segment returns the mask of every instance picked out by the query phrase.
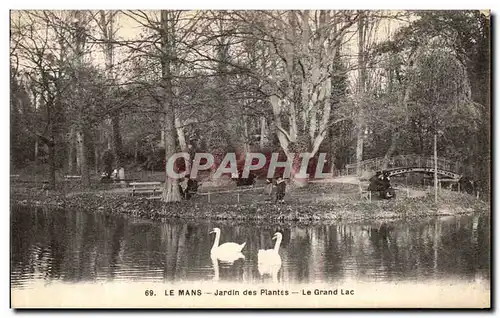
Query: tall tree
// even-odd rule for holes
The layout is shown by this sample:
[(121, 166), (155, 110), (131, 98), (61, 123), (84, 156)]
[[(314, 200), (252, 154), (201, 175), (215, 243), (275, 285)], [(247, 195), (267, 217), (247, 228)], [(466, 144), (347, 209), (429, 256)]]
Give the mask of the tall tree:
[[(73, 60), (74, 70), (73, 75), (74, 83), (73, 90), (78, 93), (79, 88), (80, 90), (81, 72), (83, 68), (83, 58), (86, 39), (86, 26), (88, 23), (88, 18), (86, 12), (78, 11), (79, 10), (73, 12), (73, 39), (74, 43)], [(83, 101), (77, 102), (76, 126), (75, 133), (77, 144), (77, 162), (79, 162), (82, 184), (84, 186), (90, 186), (90, 174), (88, 159), (88, 143), (87, 124), (84, 118), (85, 106)]]
[[(114, 11), (105, 11), (101, 10), (99, 13), (98, 26), (101, 32), (104, 51), (106, 73), (109, 81), (113, 84), (115, 84), (115, 76), (114, 63), (115, 65), (114, 52), (116, 27), (115, 18), (118, 12)], [(114, 107), (110, 115), (111, 132), (111, 136), (107, 137), (113, 142), (111, 143), (115, 162), (115, 167), (118, 169), (123, 169), (123, 149), (122, 138), (120, 130), (120, 114), (121, 108), (118, 107)]]
[(356, 94), (358, 98), (355, 98), (358, 110), (356, 122), (356, 153), (357, 173), (359, 177), (361, 174), (361, 167), (359, 164), (363, 159), (363, 150), (366, 126), (365, 123), (365, 114), (363, 102), (363, 98), (365, 93), (367, 77), (366, 72), (366, 38), (368, 26), (368, 22), (366, 18), (366, 13), (361, 10), (358, 22), (358, 73)]
[[(267, 92), (273, 113), (274, 124), (277, 130), (278, 139), (282, 149), (289, 159), (299, 153), (303, 153), (307, 157), (313, 157), (317, 152), (327, 133), (329, 125), (345, 120), (347, 116), (331, 119), (331, 71), (333, 63), (337, 57), (337, 49), (341, 44), (345, 36), (358, 19), (358, 14), (351, 11), (306, 11), (275, 11), (242, 13), (238, 14), (243, 23), (247, 24), (254, 37), (263, 41), (269, 45), (270, 50), (276, 54), (268, 63), (267, 72), (260, 75), (264, 82), (263, 86)], [(294, 171), (298, 170), (298, 160), (294, 165)]]
[[(15, 35), (12, 39), (15, 43), (16, 50), (23, 72), (31, 83), (31, 89), (37, 92), (40, 99), (39, 105), (42, 112), (41, 121), (36, 119), (38, 111), (32, 113), (35, 117), (30, 116), (30, 112), (25, 112), (22, 118), (24, 128), (48, 147), (48, 161), (49, 169), (48, 176), (49, 186), (54, 189), (56, 181), (56, 171), (59, 165), (60, 149), (55, 149), (62, 144), (61, 134), (63, 130), (64, 118), (63, 95), (69, 88), (68, 80), (69, 76), (67, 54), (67, 45), (65, 40), (69, 33), (64, 29), (58, 29), (56, 25), (62, 21), (64, 15), (58, 16), (46, 11), (34, 11), (30, 12), (13, 12), (12, 29), (16, 30)], [(36, 97), (33, 101), (36, 106), (38, 104)], [(26, 104), (29, 100), (25, 100), (25, 107), (29, 108)]]
[(419, 11), (413, 12), (415, 19), (408, 25), (398, 30), (393, 39), (385, 44), (389, 52), (400, 52), (409, 48), (414, 48), (428, 45), (438, 38), (442, 47), (447, 47), (455, 52), (455, 57), (465, 66), (467, 79), (470, 84), (471, 99), (478, 105), (479, 117), (474, 119), (479, 129), (471, 135), (466, 135), (467, 139), (470, 139), (468, 151), (464, 151), (462, 155), (466, 160), (474, 164), (477, 177), (483, 181), (485, 193), (489, 193), (490, 189), (489, 183), (490, 177), (490, 114), (491, 110), (490, 91), (490, 17), (489, 12), (462, 10), (464, 11)]
[[(176, 146), (175, 139), (176, 135), (175, 122), (175, 118), (174, 97), (172, 79), (172, 63), (175, 59), (175, 37), (174, 37), (176, 22), (180, 13), (162, 10), (160, 23), (161, 29), (160, 33), (161, 37), (161, 54), (160, 61), (162, 69), (161, 74), (161, 86), (164, 90), (165, 97), (164, 104), (165, 120), (164, 124), (165, 140), (165, 160), (168, 161), (171, 156), (176, 153)], [(171, 177), (167, 173), (164, 191), (161, 199), (166, 202), (171, 202), (180, 201), (180, 195), (177, 184), (177, 180)]]
[[(182, 68), (191, 63), (189, 52), (196, 43), (196, 31), (198, 26), (199, 18), (197, 13), (184, 11), (163, 10), (159, 12), (128, 11), (123, 13), (128, 17), (143, 27), (148, 35), (135, 41), (125, 41), (121, 44), (129, 48), (139, 58), (144, 56), (153, 61), (153, 67), (147, 71), (154, 70), (148, 77), (159, 80), (155, 87), (148, 86), (148, 91), (159, 92), (156, 88), (160, 89), (159, 99), (162, 104), (162, 112), (164, 116), (163, 131), (165, 150), (165, 163), (177, 150), (178, 131), (182, 130), (182, 123), (179, 118), (176, 123), (177, 109), (181, 98), (177, 92), (177, 82), (181, 76)], [(177, 184), (177, 180), (166, 175), (164, 190), (162, 196), (163, 202), (175, 202), (181, 199)], [(158, 68), (160, 73), (158, 78), (155, 73)]]

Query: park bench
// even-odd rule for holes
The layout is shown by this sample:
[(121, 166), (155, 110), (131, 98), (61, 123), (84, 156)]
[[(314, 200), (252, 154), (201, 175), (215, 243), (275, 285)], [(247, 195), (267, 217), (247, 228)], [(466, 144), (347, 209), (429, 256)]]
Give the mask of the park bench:
[(161, 182), (133, 182), (128, 185), (132, 187), (132, 196), (134, 196), (137, 194), (152, 194), (152, 196), (156, 196), (154, 195), (157, 194), (161, 193), (163, 183)]

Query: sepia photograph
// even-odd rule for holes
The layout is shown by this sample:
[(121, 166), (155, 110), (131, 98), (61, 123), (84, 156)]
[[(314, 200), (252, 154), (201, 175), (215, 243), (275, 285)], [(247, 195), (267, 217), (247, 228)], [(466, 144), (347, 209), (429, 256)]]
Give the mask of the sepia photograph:
[(491, 12), (487, 10), (12, 10), (9, 23), (10, 236), (10, 308), (37, 308), (236, 308), (356, 308), (373, 309), (396, 308), (491, 308), (491, 197)]

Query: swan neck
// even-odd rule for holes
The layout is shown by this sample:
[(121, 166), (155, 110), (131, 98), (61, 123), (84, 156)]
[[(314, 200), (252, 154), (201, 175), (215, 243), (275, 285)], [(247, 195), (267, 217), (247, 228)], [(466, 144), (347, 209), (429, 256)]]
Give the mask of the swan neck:
[(216, 232), (214, 243), (212, 247), (212, 250), (216, 249), (218, 247), (219, 243), (220, 236), (220, 232)]
[(274, 249), (275, 252), (279, 252), (277, 251), (279, 250), (282, 239), (281, 235), (280, 237), (278, 237), (275, 244)]

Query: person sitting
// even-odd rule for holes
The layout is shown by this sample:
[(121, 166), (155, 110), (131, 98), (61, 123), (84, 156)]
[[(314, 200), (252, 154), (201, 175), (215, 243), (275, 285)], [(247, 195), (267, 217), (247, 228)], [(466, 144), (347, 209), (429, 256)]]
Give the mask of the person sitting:
[(395, 192), (390, 183), (389, 173), (385, 172), (386, 173), (381, 173), (379, 172), (371, 178), (369, 179), (370, 183), (367, 191), (378, 192), (380, 197), (384, 199), (388, 199), (396, 197), (395, 196)]
[(254, 173), (250, 171), (248, 178), (248, 181), (249, 185), (255, 186), (253, 185), (255, 185), (257, 176)]
[(236, 181), (237, 186), (251, 186), (255, 185), (256, 181), (256, 177), (257, 177), (254, 173), (250, 171), (247, 178), (243, 178), (243, 170), (240, 170), (238, 173), (238, 178)]
[(369, 179), (370, 185), (369, 183), (368, 191), (377, 192), (383, 190), (382, 179), (382, 174), (378, 172), (379, 173), (377, 173)]
[(102, 179), (110, 180), (113, 172), (113, 167), (112, 169), (114, 158), (114, 157), (111, 151), (110, 150), (106, 150), (103, 155), (102, 158), (103, 163), (104, 167), (104, 173), (101, 175)]
[(105, 170), (105, 172), (102, 172), (101, 177), (101, 183), (108, 183), (112, 182), (111, 179), (111, 173), (108, 174)]
[(390, 188), (390, 179), (388, 173), (384, 173), (381, 179), (381, 182), (382, 190), (384, 190), (384, 191)]
[(185, 198), (185, 192), (181, 184), (182, 183), (178, 183), (178, 187), (181, 198)]
[(391, 187), (389, 175), (387, 172), (383, 174), (381, 181), (382, 191), (379, 193), (381, 193), (381, 197), (385, 199), (390, 199), (395, 197), (395, 192), (393, 188)]
[(185, 194), (187, 187), (187, 181), (185, 177), (184, 177), (178, 180), (178, 186), (179, 192), (181, 196), (184, 200), (185, 196)]

